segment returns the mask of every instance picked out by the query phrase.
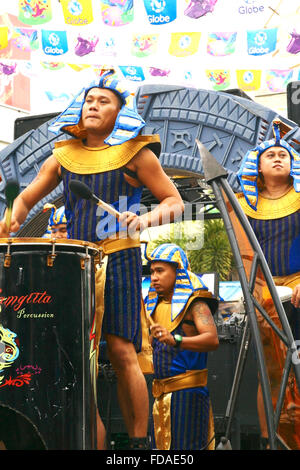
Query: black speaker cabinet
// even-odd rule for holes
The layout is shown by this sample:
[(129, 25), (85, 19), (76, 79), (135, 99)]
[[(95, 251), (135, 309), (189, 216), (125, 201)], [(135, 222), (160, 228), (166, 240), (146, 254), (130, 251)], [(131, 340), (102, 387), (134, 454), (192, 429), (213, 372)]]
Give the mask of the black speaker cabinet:
[(52, 119), (58, 115), (60, 113), (47, 113), (49, 114), (44, 114), (38, 115), (28, 116), (20, 118), (17, 118), (14, 123), (14, 139), (16, 139), (21, 136), (27, 133), (28, 131), (37, 129), (38, 127)]
[[(208, 353), (208, 385), (214, 414), (215, 432), (218, 437), (224, 435), (227, 426), (226, 415), (227, 409), (233, 384), (243, 331), (240, 326), (226, 324), (218, 327), (219, 342), (219, 346), (217, 350)], [(257, 389), (258, 385), (257, 376), (257, 366), (253, 347), (250, 342), (238, 393), (231, 430), (231, 442), (235, 449), (246, 448), (259, 449), (259, 425), (257, 411)]]
[(295, 122), (296, 124), (300, 125), (300, 81), (294, 81), (287, 84), (287, 104), (288, 118)]

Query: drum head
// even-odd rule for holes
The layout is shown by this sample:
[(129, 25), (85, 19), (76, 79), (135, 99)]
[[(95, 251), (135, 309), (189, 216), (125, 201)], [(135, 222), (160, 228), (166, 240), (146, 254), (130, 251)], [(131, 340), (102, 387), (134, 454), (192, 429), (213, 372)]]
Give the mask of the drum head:
[(21, 238), (16, 237), (14, 238), (0, 238), (0, 251), (5, 252), (8, 246), (9, 248), (15, 251), (30, 250), (36, 251), (37, 250), (45, 250), (43, 251), (51, 250), (54, 246), (56, 251), (66, 251), (83, 253), (88, 252), (90, 255), (95, 256), (99, 255), (100, 251), (98, 246), (92, 243), (80, 240), (62, 239), (38, 238), (29, 237), (25, 238), (19, 237)]

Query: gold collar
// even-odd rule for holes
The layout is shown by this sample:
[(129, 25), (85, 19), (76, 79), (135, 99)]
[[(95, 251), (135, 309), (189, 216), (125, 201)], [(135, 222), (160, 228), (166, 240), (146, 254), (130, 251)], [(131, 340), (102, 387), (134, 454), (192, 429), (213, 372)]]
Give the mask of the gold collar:
[(193, 301), (197, 298), (205, 302), (209, 301), (211, 298), (211, 292), (202, 290), (194, 291), (186, 303), (184, 308), (176, 318), (172, 322), (171, 313), (171, 303), (160, 301), (156, 307), (152, 316), (152, 318), (155, 322), (160, 324), (165, 327), (168, 331), (172, 332), (179, 325), (183, 319), (189, 307)]
[(148, 145), (160, 143), (159, 135), (140, 135), (122, 144), (114, 146), (105, 145), (101, 147), (91, 148), (84, 146), (82, 140), (76, 139), (72, 139), (64, 141), (55, 142), (55, 146), (53, 154), (61, 165), (69, 171), (80, 174), (87, 174), (100, 173), (113, 170), (124, 166), (136, 155), (139, 150)]
[(265, 197), (260, 194), (258, 198), (257, 210), (255, 211), (248, 205), (244, 197), (243, 193), (235, 194), (240, 204), (246, 215), (250, 217), (255, 219), (266, 220), (276, 219), (287, 216), (299, 210), (300, 208), (300, 194), (295, 191), (293, 186), (286, 194), (278, 198), (274, 199), (270, 199)]

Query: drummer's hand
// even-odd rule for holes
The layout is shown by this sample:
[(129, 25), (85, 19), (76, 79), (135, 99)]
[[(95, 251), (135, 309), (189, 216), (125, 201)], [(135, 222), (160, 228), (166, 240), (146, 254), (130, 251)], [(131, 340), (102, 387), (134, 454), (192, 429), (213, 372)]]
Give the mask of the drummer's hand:
[(296, 308), (299, 308), (300, 306), (300, 284), (298, 284), (293, 290), (291, 300), (292, 305)]
[(142, 231), (145, 227), (144, 226), (142, 217), (141, 217), (134, 213), (129, 211), (122, 212), (119, 221), (123, 227), (127, 226), (128, 230), (128, 233), (131, 237), (138, 232)]
[(1, 222), (0, 220), (0, 238), (8, 238), (9, 236), (9, 231), (7, 225), (3, 219)]
[(176, 344), (175, 340), (172, 334), (165, 328), (159, 324), (156, 323), (150, 326), (151, 335), (159, 341), (168, 345), (173, 346)]
[(9, 230), (4, 217), (0, 222), (0, 238), (8, 238), (10, 235), (10, 233), (14, 233), (18, 231), (20, 227), (20, 224), (13, 218), (12, 217), (10, 225)]

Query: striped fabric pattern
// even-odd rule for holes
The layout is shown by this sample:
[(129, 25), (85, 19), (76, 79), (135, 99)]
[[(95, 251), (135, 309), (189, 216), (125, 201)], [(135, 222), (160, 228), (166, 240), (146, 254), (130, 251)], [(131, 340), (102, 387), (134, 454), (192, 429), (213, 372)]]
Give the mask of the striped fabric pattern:
[[(68, 221), (67, 226), (69, 238), (95, 242), (121, 230), (116, 218), (104, 212), (101, 216), (97, 215), (98, 206), (92, 202), (79, 198), (68, 190), (71, 178), (86, 183), (98, 197), (121, 211), (126, 210), (126, 202), (129, 210), (133, 204), (139, 205), (142, 188), (134, 188), (126, 182), (122, 169), (102, 173), (87, 175), (79, 175), (68, 171), (62, 167), (62, 177), (64, 185), (65, 213)], [(110, 254), (108, 258), (105, 287), (105, 311), (102, 329), (103, 333), (113, 334), (129, 339), (135, 346), (138, 352), (141, 346), (141, 330), (140, 315), (141, 301), (142, 267), (141, 252), (140, 248), (132, 248)], [(98, 230), (101, 224), (107, 217), (110, 221), (107, 232), (103, 223), (103, 231)]]
[(300, 271), (300, 212), (298, 211), (288, 216), (277, 219), (265, 220), (255, 219), (248, 217), (250, 223), (264, 254), (273, 276), (285, 276)]
[[(181, 449), (198, 450), (205, 446), (208, 440), (209, 420), (210, 403), (209, 394), (207, 387), (197, 387), (173, 392), (172, 391), (171, 406), (171, 432), (172, 438), (170, 447), (172, 450)], [(155, 378), (159, 379), (169, 377), (180, 374), (188, 370), (200, 370), (207, 368), (207, 353), (199, 353), (185, 350), (183, 351), (178, 351), (173, 347), (162, 343), (153, 337), (153, 362)], [(180, 325), (172, 332), (185, 336), (182, 326)], [(154, 441), (153, 448), (155, 448), (155, 443), (154, 432), (152, 432), (152, 438)]]
[(153, 348), (153, 363), (155, 378), (162, 379), (171, 376), (171, 368), (173, 360), (176, 356), (178, 351), (173, 347), (164, 343), (159, 342), (156, 338), (153, 338), (152, 346)]
[[(159, 341), (155, 338), (153, 338), (153, 363), (155, 378), (161, 379), (183, 373), (187, 370), (201, 370), (207, 368), (207, 353), (205, 352), (199, 353), (187, 350), (179, 351), (172, 346), (170, 346)], [(181, 336), (185, 336), (181, 323), (171, 334), (180, 334)]]
[(206, 446), (208, 442), (210, 402), (209, 396), (204, 394), (200, 388), (176, 391), (172, 393), (171, 406), (171, 433), (172, 437), (171, 444), (171, 449), (181, 449), (198, 450)]
[(141, 252), (140, 248), (132, 248), (120, 251), (109, 255), (106, 273), (105, 296), (105, 313), (102, 326), (102, 333), (112, 334), (126, 338), (135, 345), (137, 352), (139, 352), (141, 347), (142, 332), (140, 316), (141, 302), (142, 268)]
[[(209, 396), (203, 394), (200, 389), (194, 388), (172, 392), (171, 405), (171, 441), (170, 450), (199, 450), (205, 448), (208, 443), (208, 435), (210, 427), (210, 400)], [(152, 448), (156, 449), (154, 430), (153, 425), (151, 431)]]
[(121, 212), (132, 209), (137, 209), (139, 205), (142, 191), (142, 187), (135, 188), (127, 183), (122, 170), (120, 169), (102, 173), (86, 175), (79, 175), (68, 171), (62, 167), (62, 177), (64, 184), (65, 211), (68, 222), (67, 226), (69, 238), (86, 240), (92, 242), (102, 240), (126, 228), (120, 227), (116, 218), (106, 212), (104, 212), (93, 202), (79, 198), (68, 190), (70, 180), (77, 180), (83, 182), (91, 188), (94, 194), (105, 202), (112, 205), (115, 209)]

